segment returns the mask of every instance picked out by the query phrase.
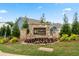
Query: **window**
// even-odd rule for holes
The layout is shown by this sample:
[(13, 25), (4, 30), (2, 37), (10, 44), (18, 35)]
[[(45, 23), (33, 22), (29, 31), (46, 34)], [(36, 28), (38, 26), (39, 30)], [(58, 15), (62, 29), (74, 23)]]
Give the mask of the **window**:
[(34, 28), (34, 34), (37, 35), (46, 35), (46, 28)]

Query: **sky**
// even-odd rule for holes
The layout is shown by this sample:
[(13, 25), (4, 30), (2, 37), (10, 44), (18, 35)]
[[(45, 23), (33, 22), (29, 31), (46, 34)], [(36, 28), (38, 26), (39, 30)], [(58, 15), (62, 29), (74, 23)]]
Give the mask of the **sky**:
[(75, 12), (78, 12), (79, 14), (79, 4), (77, 3), (0, 3), (0, 22), (4, 22), (11, 21), (15, 22), (17, 18), (23, 16), (27, 16), (27, 17), (39, 20), (43, 13), (45, 14), (46, 21), (49, 21), (53, 23), (63, 23), (63, 15), (66, 14), (67, 14), (69, 22), (70, 24), (73, 20), (73, 17)]

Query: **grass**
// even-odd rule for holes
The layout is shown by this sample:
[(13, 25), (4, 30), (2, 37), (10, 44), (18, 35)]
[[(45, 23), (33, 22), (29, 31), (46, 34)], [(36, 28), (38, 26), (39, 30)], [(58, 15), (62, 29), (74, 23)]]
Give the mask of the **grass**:
[[(25, 55), (38, 56), (79, 56), (79, 41), (73, 41), (69, 42), (58, 42), (54, 44), (38, 45), (40, 44), (13, 44), (9, 45), (5, 44), (0, 44), (0, 49), (1, 51), (15, 54)], [(47, 47), (52, 48), (55, 50), (53, 52), (49, 52), (41, 51), (38, 50), (39, 47)]]

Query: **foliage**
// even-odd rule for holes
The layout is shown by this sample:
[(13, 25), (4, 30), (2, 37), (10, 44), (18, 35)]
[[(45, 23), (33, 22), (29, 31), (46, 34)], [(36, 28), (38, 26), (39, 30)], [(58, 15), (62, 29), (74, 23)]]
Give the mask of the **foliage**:
[(64, 41), (68, 40), (68, 35), (66, 34), (62, 34), (62, 38), (61, 36), (60, 41)]
[(10, 27), (9, 26), (10, 30), (10, 33), (11, 31), (10, 36), (12, 36), (12, 29), (14, 25), (14, 23), (12, 22), (7, 22), (7, 23)]
[(23, 24), (22, 28), (28, 28), (28, 23), (26, 19), (26, 17), (24, 17), (23, 20)]
[(79, 39), (78, 35), (74, 34), (71, 34), (71, 36), (69, 36), (66, 34), (62, 34), (62, 38), (61, 36), (60, 41), (66, 41), (77, 40)]
[(0, 36), (4, 36), (6, 31), (6, 27), (3, 25), (0, 29)]
[(6, 28), (6, 37), (12, 36), (11, 35), (11, 30), (9, 26), (9, 24)]
[(0, 37), (0, 44), (2, 44), (6, 42), (6, 38)]
[(7, 25), (8, 23), (11, 27), (15, 24), (12, 22), (7, 22)]
[(0, 40), (0, 44), (3, 44), (4, 42), (4, 40)]
[(13, 27), (12, 32), (12, 36), (17, 37), (21, 36), (20, 35), (20, 31), (19, 28), (17, 24), (16, 23)]
[(43, 13), (41, 18), (39, 19), (41, 19), (41, 23), (45, 23), (45, 14)]
[(78, 15), (79, 14), (75, 13), (74, 17), (73, 21), (74, 20), (72, 24), (72, 33), (75, 34), (79, 34), (79, 24), (78, 19)]
[(18, 41), (16, 37), (14, 37), (10, 40), (8, 41), (11, 43), (16, 43)]
[(2, 32), (0, 27), (0, 36), (2, 36)]
[(65, 13), (64, 15), (64, 23), (60, 31), (60, 35), (65, 34), (71, 35), (69, 34), (71, 34), (71, 30), (70, 26), (68, 22), (68, 19)]
[(44, 21), (45, 20), (41, 19), (41, 23), (44, 23)]
[(78, 35), (74, 34), (70, 34), (72, 35), (68, 38), (71, 40), (78, 40)]

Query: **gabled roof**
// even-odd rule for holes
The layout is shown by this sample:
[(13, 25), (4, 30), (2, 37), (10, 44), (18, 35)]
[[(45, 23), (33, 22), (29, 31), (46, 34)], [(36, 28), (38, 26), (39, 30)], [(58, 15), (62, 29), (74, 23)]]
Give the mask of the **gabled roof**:
[(61, 28), (62, 24), (60, 23), (53, 23), (53, 27), (60, 28)]
[[(39, 25), (39, 24), (44, 24), (44, 23), (40, 23), (42, 22), (39, 20), (34, 19), (26, 17), (26, 19), (29, 25), (30, 24), (34, 24)], [(24, 17), (19, 17), (17, 21), (18, 23), (19, 20), (23, 20)], [(45, 23), (46, 24), (50, 24), (48, 25), (52, 24), (49, 22), (47, 23)]]

